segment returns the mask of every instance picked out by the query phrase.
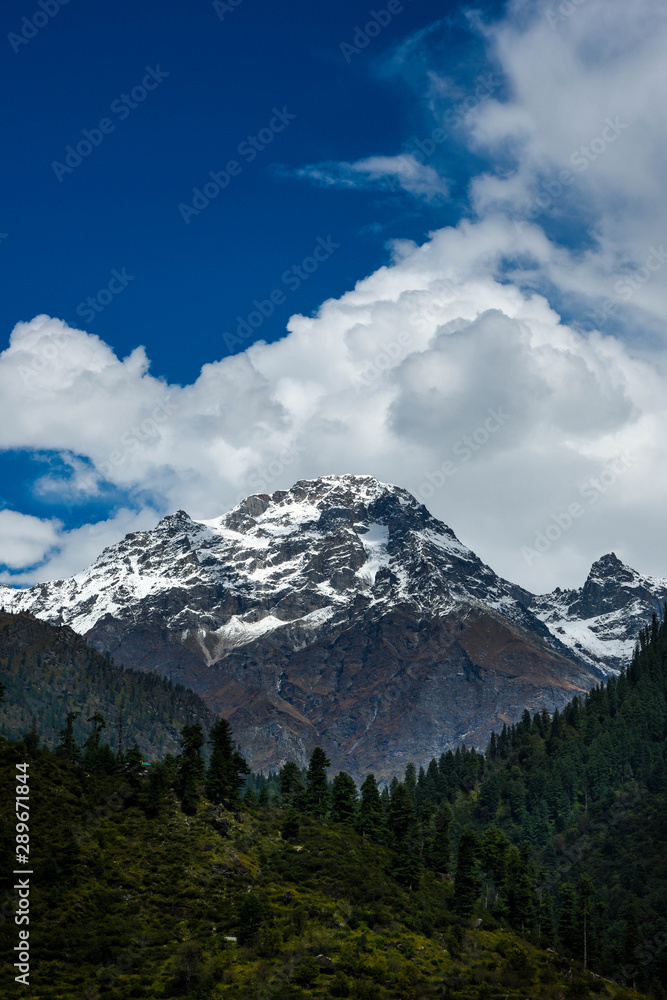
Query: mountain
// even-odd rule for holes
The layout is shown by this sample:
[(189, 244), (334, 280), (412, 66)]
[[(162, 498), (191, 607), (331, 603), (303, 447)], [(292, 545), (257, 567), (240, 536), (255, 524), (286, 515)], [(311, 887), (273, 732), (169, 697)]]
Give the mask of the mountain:
[[(647, 601), (636, 586), (633, 591), (643, 604), (622, 602), (630, 587), (621, 570), (601, 588), (537, 597), (499, 577), (408, 492), (366, 476), (345, 475), (298, 481), (290, 490), (251, 496), (228, 513), (209, 521), (194, 521), (183, 510), (165, 518), (151, 531), (133, 533), (104, 551), (90, 568), (68, 580), (45, 583), (21, 591), (0, 587), (0, 604), (71, 628), (130, 668), (153, 671), (194, 688), (212, 709), (229, 716), (254, 768), (274, 767), (291, 755), (303, 764), (314, 744), (322, 743), (334, 764), (355, 773), (393, 774), (412, 758), (420, 763), (462, 741), (484, 747), (492, 729), (516, 720), (525, 708), (554, 710), (593, 686), (621, 657), (618, 623), (601, 635), (597, 618), (624, 612), (623, 628), (635, 632), (653, 609), (657, 593)], [(611, 657), (592, 654), (593, 639), (599, 648), (611, 642)], [(586, 615), (579, 638), (572, 629), (578, 616)]]
[(157, 675), (125, 670), (113, 664), (66, 626), (53, 626), (24, 613), (16, 615), (0, 612), (0, 682), (6, 689), (5, 701), (0, 706), (0, 732), (5, 738), (18, 739), (32, 729), (34, 720), (41, 738), (48, 746), (55, 747), (69, 711), (81, 713), (74, 725), (74, 736), (82, 744), (91, 730), (89, 719), (98, 711), (107, 720), (101, 741), (109, 741), (115, 750), (118, 744), (120, 715), (122, 710), (122, 742), (125, 749), (138, 743), (145, 759), (152, 759), (180, 749), (180, 731), (183, 725), (200, 722), (207, 731), (217, 718), (196, 694)]
[(534, 598), (530, 608), (579, 660), (606, 673), (616, 673), (631, 659), (640, 628), (649, 623), (653, 612), (661, 614), (667, 595), (667, 579), (656, 580), (642, 575), (622, 563), (613, 552), (595, 562), (583, 587), (577, 591), (556, 589), (553, 593)]

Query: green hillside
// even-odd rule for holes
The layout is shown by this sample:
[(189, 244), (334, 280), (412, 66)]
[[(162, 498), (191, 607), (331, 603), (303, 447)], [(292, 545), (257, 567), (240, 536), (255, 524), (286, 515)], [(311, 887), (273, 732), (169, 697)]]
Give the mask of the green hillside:
[[(502, 1000), (566, 1000), (589, 997), (665, 999), (667, 975), (667, 841), (665, 825), (667, 706), (667, 627), (656, 619), (642, 634), (629, 669), (552, 717), (544, 712), (493, 735), (486, 754), (462, 747), (380, 789), (370, 775), (359, 789), (346, 773), (329, 774), (327, 757), (316, 747), (306, 771), (289, 761), (278, 775), (251, 775), (226, 720), (217, 720), (206, 734), (199, 721), (186, 722), (180, 729), (178, 755), (168, 754), (145, 769), (138, 746), (115, 757), (93, 715), (81, 746), (61, 716), (58, 746), (40, 748), (34, 731), (19, 742), (0, 739), (0, 873), (0, 946), (10, 955), (17, 939), (13, 885), (15, 818), (12, 807), (19, 763), (29, 761), (32, 971), (29, 995), (6, 967), (1, 996), (31, 996), (41, 1000), (91, 1000), (120, 997), (285, 1000), (344, 997), (366, 1000)], [(75, 639), (59, 635), (60, 659)], [(12, 662), (23, 655), (16, 633)], [(48, 643), (38, 654), (49, 664)]]
[[(635, 993), (584, 974), (560, 955), (537, 947), (488, 915), (479, 925), (456, 913), (456, 885), (426, 869), (413, 884), (397, 869), (400, 816), (395, 808), (384, 846), (345, 824), (317, 815), (317, 775), (310, 777), (305, 797), (295, 788), (281, 804), (246, 805), (242, 812), (201, 800), (181, 809), (180, 801), (193, 760), (186, 747), (179, 764), (170, 759), (140, 775), (126, 762), (124, 773), (106, 776), (89, 772), (46, 750), (39, 751), (2, 740), (0, 797), (4, 804), (13, 798), (15, 766), (29, 756), (32, 817), (30, 826), (32, 878), (30, 941), (32, 968), (29, 990), (13, 982), (11, 969), (6, 964), (0, 989), (3, 998), (32, 996), (37, 1000), (91, 1000), (102, 997), (301, 1000), (305, 998), (351, 997), (366, 1000), (416, 1000), (420, 998), (493, 998), (636, 997)], [(16, 905), (11, 876), (3, 878), (0, 941), (4, 955), (11, 954), (19, 933), (11, 918)], [(0, 840), (3, 874), (13, 866), (13, 819), (6, 812)], [(338, 806), (346, 800), (338, 788)]]
[(147, 760), (178, 750), (180, 730), (183, 724), (200, 721), (207, 730), (217, 718), (194, 693), (156, 675), (124, 670), (87, 645), (83, 639), (67, 627), (55, 627), (25, 614), (16, 615), (0, 612), (0, 681), (8, 691), (5, 703), (0, 706), (0, 733), (10, 739), (16, 739), (36, 725), (42, 741), (54, 747), (68, 711), (81, 713), (74, 723), (74, 735), (82, 743), (91, 727), (87, 720), (98, 711), (106, 720), (105, 737), (115, 748), (118, 742), (120, 715), (122, 710), (123, 746), (138, 744)]

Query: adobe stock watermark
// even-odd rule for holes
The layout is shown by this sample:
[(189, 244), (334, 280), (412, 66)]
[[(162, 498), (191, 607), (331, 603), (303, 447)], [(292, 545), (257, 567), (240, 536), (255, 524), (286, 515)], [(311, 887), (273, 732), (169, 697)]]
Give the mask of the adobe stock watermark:
[(52, 363), (61, 351), (65, 350), (69, 346), (72, 336), (72, 332), (68, 330), (63, 332), (52, 335), (47, 338), (47, 342), (36, 351), (32, 351), (33, 359), (29, 367), (24, 365), (19, 365), (18, 371), (24, 385), (28, 387), (34, 384), (34, 379)]
[(41, 8), (30, 17), (24, 16), (21, 21), (21, 28), (20, 33), (10, 32), (7, 37), (14, 52), (18, 53), (23, 45), (28, 44), (59, 12), (61, 7), (67, 5), (71, 0), (38, 0), (37, 6)]
[(494, 409), (490, 408), (486, 411), (488, 415), (479, 426), (470, 433), (465, 435), (454, 444), (451, 449), (452, 455), (456, 456), (458, 463), (451, 458), (447, 458), (435, 470), (425, 473), (425, 478), (416, 491), (417, 496), (424, 501), (431, 499), (437, 491), (443, 487), (449, 479), (458, 473), (461, 466), (467, 464), (506, 424), (513, 417), (500, 406)]
[(607, 809), (590, 820), (587, 831), (574, 842), (566, 845), (559, 859), (556, 871), (549, 874), (547, 881), (552, 889), (560, 879), (570, 871), (574, 864), (580, 864), (594, 846), (594, 842), (588, 831), (597, 832), (600, 836), (604, 835), (627, 814), (628, 810), (637, 805), (642, 799), (645, 794), (636, 783), (629, 788), (623, 790), (616, 801)]
[(92, 323), (96, 317), (112, 302), (115, 296), (119, 295), (136, 276), (128, 274), (124, 266), (120, 271), (114, 268), (111, 272), (111, 278), (105, 287), (98, 291), (95, 296), (90, 296), (76, 307), (76, 312), (85, 322)]
[(277, 307), (283, 305), (288, 299), (283, 287), (293, 292), (298, 290), (303, 282), (307, 281), (331, 255), (342, 245), (333, 240), (330, 235), (326, 238), (318, 237), (311, 253), (298, 264), (294, 264), (281, 274), (281, 286), (274, 287), (264, 300), (255, 299), (252, 303), (253, 308), (245, 317), (240, 315), (236, 316), (237, 324), (235, 335), (225, 331), (222, 336), (228, 351), (234, 352), (247, 346), (247, 341), (254, 337), (256, 332), (273, 313)]
[(291, 443), (280, 451), (276, 456), (259, 467), (253, 467), (244, 477), (244, 482), (248, 486), (236, 496), (235, 504), (239, 504), (250, 495), (269, 492), (269, 488), (281, 477), (286, 470), (297, 461), (298, 457), (306, 451), (305, 447), (296, 443)]
[(615, 315), (619, 308), (619, 300), (627, 303), (633, 298), (636, 292), (652, 279), (653, 275), (667, 263), (667, 252), (662, 244), (658, 247), (651, 247), (642, 265), (627, 273), (616, 280), (613, 287), (616, 299), (610, 298), (604, 301), (598, 309), (585, 311), (585, 315), (592, 321), (588, 329), (599, 329), (607, 320)]
[(443, 307), (455, 301), (459, 293), (459, 286), (447, 278), (439, 278), (437, 286), (437, 294), (428, 298), (427, 302), (419, 306), (418, 310), (411, 314), (408, 319), (408, 323), (416, 328), (421, 334), (430, 333), (434, 324), (440, 320)]
[(115, 449), (109, 453), (107, 461), (100, 463), (97, 469), (106, 479), (110, 478), (114, 469), (121, 465), (136, 452), (140, 445), (160, 438), (160, 428), (179, 408), (171, 401), (168, 395), (154, 407), (150, 415), (127, 429), (120, 437), (119, 444), (123, 446), (123, 450)]
[(566, 21), (587, 1), (585, 0), (563, 0), (557, 8), (545, 11), (545, 16), (553, 31), (557, 25)]
[[(478, 76), (474, 81), (475, 85), (474, 91), (447, 111), (444, 117), (445, 124), (453, 130), (461, 127), (475, 110), (488, 100), (492, 94), (500, 85), (500, 79), (495, 73), (486, 73)], [(428, 158), (433, 155), (437, 148), (447, 141), (448, 134), (443, 128), (435, 127), (428, 135), (421, 139), (413, 136), (407, 142), (404, 154), (399, 155), (398, 160), (404, 159), (406, 167), (410, 165), (409, 156), (423, 165)], [(388, 183), (390, 188), (400, 186), (390, 177)]]
[[(193, 188), (192, 204), (179, 203), (178, 210), (186, 225), (190, 224), (192, 216), (198, 216), (224, 190), (228, 188), (233, 178), (239, 176), (243, 170), (243, 166), (237, 159), (230, 159), (222, 170), (210, 171), (208, 175), (210, 179), (203, 184), (202, 188)], [(236, 151), (238, 156), (243, 158), (246, 164), (252, 163), (256, 158), (298, 115), (290, 113), (285, 105), (280, 109), (273, 107), (271, 117), (265, 126), (258, 131), (256, 135), (248, 135), (238, 146)]]
[(394, 17), (402, 13), (405, 8), (402, 0), (389, 0), (385, 8), (369, 11), (369, 20), (363, 26), (355, 25), (352, 43), (340, 42), (339, 47), (345, 61), (349, 64), (353, 56), (359, 54), (390, 24)]
[(589, 509), (597, 503), (632, 465), (633, 460), (627, 451), (608, 464), (598, 476), (592, 477), (580, 486), (579, 495), (587, 501), (587, 505), (574, 501), (568, 505), (567, 510), (551, 514), (550, 519), (543, 529), (536, 531), (532, 546), (521, 546), (521, 554), (529, 567), (535, 559), (543, 555), (571, 529), (575, 522), (583, 517)]
[[(95, 148), (99, 147), (107, 136), (115, 131), (116, 123), (111, 117), (103, 117), (95, 128), (82, 130), (82, 139), (77, 142), (76, 146), (68, 145), (65, 150), (64, 162), (52, 161), (51, 167), (60, 184), (66, 175), (71, 174)], [(141, 82), (132, 88), (129, 94), (124, 92), (110, 104), (110, 112), (117, 117), (118, 121), (123, 121), (145, 100), (150, 92), (155, 90), (171, 73), (161, 70), (159, 64), (155, 67), (145, 66), (146, 72)]]
[(371, 361), (366, 362), (360, 375), (355, 377), (353, 382), (357, 395), (369, 388), (381, 377), (382, 373), (394, 367), (409, 353), (408, 348), (412, 345), (413, 337), (411, 332), (403, 331), (393, 340), (384, 344)]
[(213, 8), (217, 15), (220, 21), (224, 21), (226, 15), (235, 11), (245, 0), (213, 0)]
[(527, 224), (533, 221), (543, 212), (551, 209), (564, 192), (575, 180), (578, 175), (584, 172), (630, 127), (629, 123), (623, 123), (618, 116), (614, 118), (606, 118), (600, 134), (592, 139), (587, 145), (583, 144), (572, 152), (568, 160), (574, 169), (563, 168), (552, 180), (541, 180), (540, 185), (541, 191), (532, 199), (527, 200), (522, 207), (521, 218), (514, 220), (515, 229), (521, 233)]

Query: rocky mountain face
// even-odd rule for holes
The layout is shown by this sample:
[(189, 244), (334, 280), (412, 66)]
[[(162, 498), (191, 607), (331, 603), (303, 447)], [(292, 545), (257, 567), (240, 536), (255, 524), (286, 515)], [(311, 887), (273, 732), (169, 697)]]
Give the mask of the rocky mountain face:
[(349, 475), (297, 482), (290, 490), (249, 497), (230, 512), (210, 521), (193, 521), (183, 510), (163, 519), (152, 531), (132, 534), (105, 550), (89, 569), (68, 580), (45, 583), (21, 591), (0, 587), (0, 604), (10, 611), (24, 610), (53, 623), (66, 624), (128, 667), (155, 671), (195, 689), (213, 709), (228, 716), (254, 768), (276, 767), (290, 755), (303, 762), (317, 742), (327, 750), (334, 765), (357, 775), (373, 770), (379, 776), (395, 773), (410, 760), (421, 763), (462, 741), (483, 747), (491, 730), (519, 717), (524, 708), (554, 710), (619, 666), (632, 650), (637, 630), (667, 595), (667, 581), (645, 580), (610, 555), (596, 563), (583, 589), (537, 597), (499, 577), (405, 490), (380, 483), (371, 477)]
[(618, 672), (631, 658), (640, 628), (649, 623), (654, 612), (661, 616), (667, 596), (667, 579), (658, 580), (643, 576), (622, 563), (614, 553), (609, 553), (595, 562), (583, 587), (578, 590), (566, 590), (556, 589), (553, 593), (533, 598), (530, 605), (532, 611), (571, 652), (579, 661), (605, 674)]

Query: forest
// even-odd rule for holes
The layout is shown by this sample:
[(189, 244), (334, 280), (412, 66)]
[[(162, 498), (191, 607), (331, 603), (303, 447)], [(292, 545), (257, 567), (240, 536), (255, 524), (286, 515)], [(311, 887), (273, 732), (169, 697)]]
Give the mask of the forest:
[[(75, 712), (67, 712), (52, 750), (32, 728), (19, 740), (0, 739), (2, 803), (11, 801), (14, 765), (29, 762), (33, 799), (31, 823), (35, 893), (33, 997), (54, 998), (140, 997), (257, 998), (357, 997), (367, 1000), (432, 997), (473, 998), (666, 997), (667, 970), (665, 791), (667, 626), (657, 618), (641, 634), (629, 668), (551, 716), (544, 711), (493, 734), (485, 753), (461, 746), (418, 770), (413, 766), (380, 788), (371, 774), (359, 786), (345, 771), (332, 775), (325, 752), (315, 746), (306, 769), (289, 760), (277, 774), (252, 774), (225, 718), (205, 729), (199, 721), (182, 725), (178, 749), (147, 765), (137, 743), (118, 749), (103, 741), (105, 716), (96, 711), (85, 722), (85, 738), (77, 738)], [(13, 896), (10, 875), (1, 884), (0, 939), (7, 955), (14, 945)], [(0, 842), (3, 875), (13, 867), (14, 821), (3, 809)], [(8, 970), (2, 996), (21, 995)]]

